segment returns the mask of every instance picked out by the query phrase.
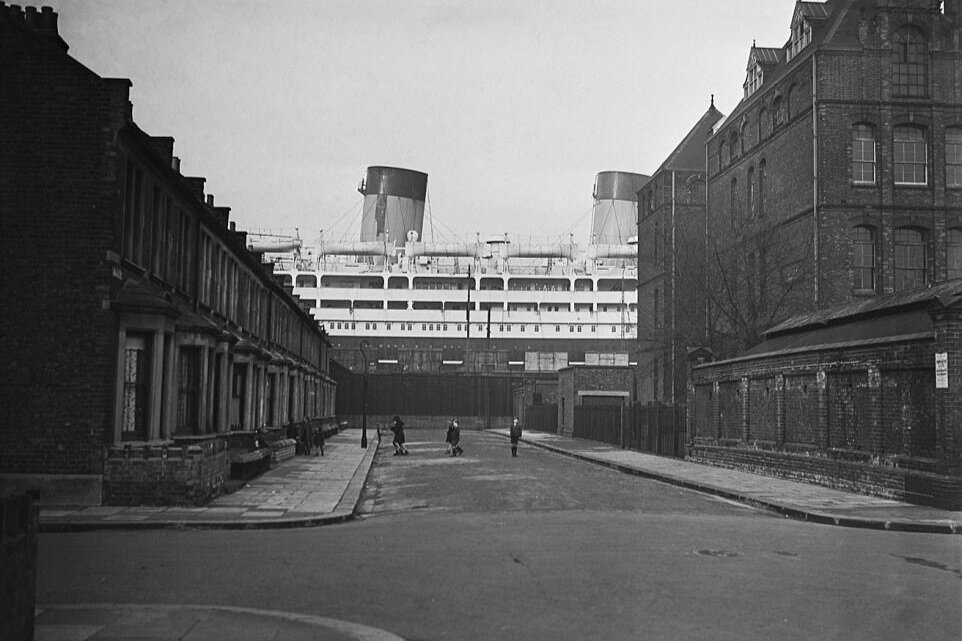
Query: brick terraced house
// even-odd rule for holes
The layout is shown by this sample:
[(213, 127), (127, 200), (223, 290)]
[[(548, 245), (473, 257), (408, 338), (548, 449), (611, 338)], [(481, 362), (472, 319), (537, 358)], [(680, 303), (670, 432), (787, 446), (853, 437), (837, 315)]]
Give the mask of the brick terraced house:
[[(706, 298), (703, 342), (687, 344), (723, 360), (693, 368), (688, 384), (690, 456), (697, 460), (741, 467), (958, 509), (962, 508), (962, 354), (962, 78), (962, 1), (950, 0), (829, 0), (795, 3), (788, 41), (777, 47), (751, 46), (742, 101), (713, 128), (706, 145), (707, 206), (704, 277), (700, 292)], [(684, 313), (688, 301), (663, 302)]]
[(57, 14), (51, 9), (0, 5), (0, 141), (0, 212), (4, 237), (0, 251), (0, 418), (0, 483), (41, 489), (43, 502), (84, 504), (200, 504), (219, 493), (230, 470), (231, 447), (249, 450), (254, 432), (261, 429), (283, 438), (290, 430), (333, 426), (335, 384), (329, 373), (327, 337), (301, 303), (245, 245), (245, 235), (234, 231), (227, 209), (204, 193), (205, 178), (181, 175), (170, 137), (149, 136), (132, 120), (128, 79), (102, 78), (68, 55), (68, 46), (57, 33)]

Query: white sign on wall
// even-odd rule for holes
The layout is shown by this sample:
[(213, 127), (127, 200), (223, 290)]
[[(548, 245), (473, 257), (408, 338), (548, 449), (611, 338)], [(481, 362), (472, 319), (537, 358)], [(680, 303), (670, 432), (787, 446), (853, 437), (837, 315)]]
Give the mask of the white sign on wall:
[(948, 378), (948, 354), (944, 352), (935, 354), (935, 362), (936, 384), (937, 389), (949, 389)]

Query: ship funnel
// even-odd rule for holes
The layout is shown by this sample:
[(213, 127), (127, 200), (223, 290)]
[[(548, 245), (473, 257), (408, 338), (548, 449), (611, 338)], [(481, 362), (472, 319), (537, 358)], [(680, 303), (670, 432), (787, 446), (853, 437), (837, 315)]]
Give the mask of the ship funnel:
[(366, 177), (359, 188), (364, 198), (360, 238), (360, 242), (386, 241), (388, 245), (395, 247), (404, 246), (409, 232), (416, 232), (419, 238), (422, 234), (424, 209), (427, 185), (427, 174), (402, 168), (373, 166), (368, 167)]
[(639, 174), (615, 171), (608, 171), (597, 174), (593, 192), (594, 204), (592, 213), (591, 242), (600, 245), (615, 245), (628, 244), (630, 237), (637, 235), (637, 193), (649, 180), (648, 176)]

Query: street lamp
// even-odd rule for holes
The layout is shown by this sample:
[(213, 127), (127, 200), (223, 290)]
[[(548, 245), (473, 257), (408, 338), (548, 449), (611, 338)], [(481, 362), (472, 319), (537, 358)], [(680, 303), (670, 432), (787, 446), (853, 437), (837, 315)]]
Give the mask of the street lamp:
[(362, 426), (361, 447), (366, 449), (368, 445), (367, 432), (367, 399), (368, 377), (368, 362), (365, 350), (366, 347), (371, 347), (367, 341), (362, 341), (359, 346), (362, 356), (364, 369), (363, 374), (362, 401)]

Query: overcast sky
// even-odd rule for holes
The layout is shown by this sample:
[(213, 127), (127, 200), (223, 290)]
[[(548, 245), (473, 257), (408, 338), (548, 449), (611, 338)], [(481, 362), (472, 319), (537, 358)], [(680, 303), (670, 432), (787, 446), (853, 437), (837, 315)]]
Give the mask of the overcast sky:
[(574, 231), (578, 243), (586, 243), (595, 174), (601, 171), (653, 172), (708, 107), (713, 93), (716, 106), (727, 115), (739, 101), (750, 46), (781, 46), (788, 37), (794, 0), (617, 0), (611, 1), (295, 0), (49, 0), (60, 15), (60, 31), (75, 58), (101, 76), (131, 78), (134, 120), (148, 135), (173, 135), (184, 175), (204, 176), (217, 204), (229, 206), (239, 227), (290, 231), (297, 227), (308, 242), (323, 228), (337, 238), (358, 236), (362, 196), (355, 190), (369, 165), (397, 166), (428, 173), (428, 198), (424, 236), (441, 241), (509, 231), (514, 238), (549, 239)]

